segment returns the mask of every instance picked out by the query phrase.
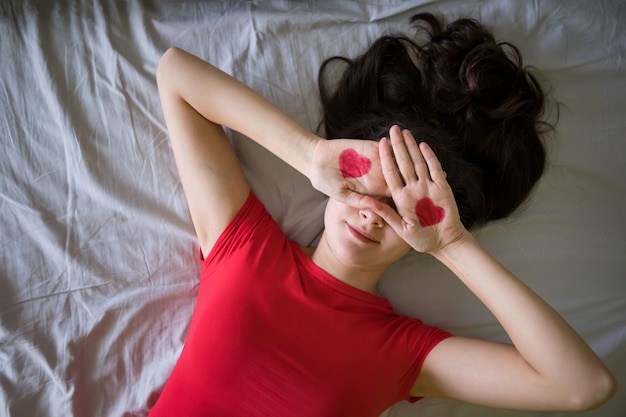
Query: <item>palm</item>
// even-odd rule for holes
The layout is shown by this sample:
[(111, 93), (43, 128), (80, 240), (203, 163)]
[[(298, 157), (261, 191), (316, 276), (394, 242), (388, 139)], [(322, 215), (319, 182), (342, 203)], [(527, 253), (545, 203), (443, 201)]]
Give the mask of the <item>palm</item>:
[(395, 127), (390, 130), (391, 141), (382, 141), (380, 147), (380, 157), (385, 179), (391, 191), (397, 214), (389, 207), (381, 208), (379, 213), (396, 232), (401, 237), (416, 250), (422, 252), (433, 252), (455, 240), (464, 229), (460, 221), (457, 207), (453, 195), (437, 158), (427, 145), (418, 146), (408, 131), (400, 132), (399, 128)]
[(357, 207), (361, 207), (371, 202), (371, 196), (377, 196), (390, 195), (382, 173), (377, 142), (362, 140), (336, 139), (337, 140), (320, 141), (316, 147), (313, 158), (310, 179), (315, 188), (328, 195), (343, 202)]
[(397, 210), (401, 220), (401, 229), (395, 231), (416, 250), (420, 252), (430, 252), (444, 245), (444, 237), (450, 234), (450, 229), (455, 229), (458, 222), (458, 214), (452, 194), (446, 182), (445, 187), (435, 182), (421, 180), (417, 183), (407, 185), (397, 193), (393, 193), (393, 198), (396, 203)]

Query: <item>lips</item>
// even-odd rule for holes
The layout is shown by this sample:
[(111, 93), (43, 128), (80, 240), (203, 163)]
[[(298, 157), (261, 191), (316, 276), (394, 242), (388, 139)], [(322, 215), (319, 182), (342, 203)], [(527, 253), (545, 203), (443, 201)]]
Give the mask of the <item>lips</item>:
[(348, 227), (352, 235), (358, 240), (365, 243), (379, 243), (372, 235), (360, 229), (349, 224), (348, 223)]

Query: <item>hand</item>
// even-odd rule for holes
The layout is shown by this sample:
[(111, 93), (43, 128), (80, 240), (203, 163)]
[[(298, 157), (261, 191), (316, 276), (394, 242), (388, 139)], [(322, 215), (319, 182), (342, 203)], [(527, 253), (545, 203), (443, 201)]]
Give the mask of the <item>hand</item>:
[(390, 196), (391, 194), (383, 177), (379, 154), (379, 146), (377, 142), (369, 140), (335, 139), (318, 141), (315, 147), (311, 164), (311, 169), (308, 176), (313, 186), (320, 191), (333, 198), (344, 203), (357, 208), (368, 208), (377, 203), (376, 197)]
[(390, 129), (390, 139), (382, 139), (379, 144), (379, 152), (384, 178), (390, 190), (397, 212), (387, 205), (379, 203), (372, 209), (378, 214), (393, 228), (395, 232), (417, 251), (432, 254), (461, 239), (467, 232), (461, 223), (456, 203), (451, 189), (446, 180), (446, 175), (432, 149), (425, 143), (418, 144), (408, 130), (401, 131), (399, 127), (395, 126)]

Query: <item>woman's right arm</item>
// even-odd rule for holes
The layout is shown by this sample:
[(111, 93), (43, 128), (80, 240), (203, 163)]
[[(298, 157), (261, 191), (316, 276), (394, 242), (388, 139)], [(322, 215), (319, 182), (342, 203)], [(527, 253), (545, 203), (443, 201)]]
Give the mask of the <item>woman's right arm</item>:
[[(326, 141), (307, 131), (250, 88), (217, 68), (195, 56), (177, 48), (169, 48), (162, 57), (157, 70), (157, 79), (162, 106), (174, 153), (195, 228), (204, 254), (208, 252), (219, 235), (240, 208), (249, 192), (249, 186), (237, 159), (224, 133), (222, 125), (239, 132), (255, 141), (309, 178), (317, 189), (344, 202), (359, 207), (375, 203), (375, 199), (363, 194), (389, 195), (380, 167), (377, 143), (370, 141), (340, 140)], [(369, 173), (359, 177), (346, 177), (341, 174), (340, 155), (345, 149), (353, 149), (356, 153), (369, 159), (372, 165)]]
[(316, 144), (320, 138), (304, 129), (265, 99), (244, 84), (210, 64), (191, 54), (174, 47), (167, 50), (162, 57), (157, 70), (157, 77), (162, 100), (166, 98), (163, 93), (176, 96), (179, 101), (183, 101), (204, 118), (217, 125), (226, 126), (252, 139), (305, 175)]

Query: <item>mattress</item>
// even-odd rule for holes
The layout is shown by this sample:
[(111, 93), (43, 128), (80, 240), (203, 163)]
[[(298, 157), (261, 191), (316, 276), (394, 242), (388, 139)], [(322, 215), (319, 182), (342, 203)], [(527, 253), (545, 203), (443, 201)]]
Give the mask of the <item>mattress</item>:
[[(242, 80), (311, 131), (317, 128), (321, 117), (315, 77), (322, 61), (331, 55), (357, 56), (382, 33), (407, 32), (409, 16), (427, 10), (450, 19), (463, 16), (479, 19), (500, 39), (516, 44), (560, 109), (555, 132), (548, 138), (549, 166), (527, 204), (510, 218), (489, 224), (473, 233), (494, 256), (554, 306), (604, 360), (622, 385), (617, 395), (601, 408), (576, 415), (604, 417), (626, 417), (626, 193), (626, 4), (619, 0), (368, 1), (195, 1), (12, 1), (0, 0), (0, 416), (145, 416), (181, 352), (197, 295), (200, 269), (199, 251), (162, 116), (154, 73), (161, 54), (171, 45), (186, 49)], [(489, 312), (449, 271), (428, 256), (411, 252), (387, 272), (379, 287), (397, 311), (461, 335), (506, 342), (507, 335)], [(307, 179), (243, 136), (229, 132), (255, 192), (290, 238), (306, 246), (319, 239), (326, 197), (313, 190)], [(485, 408), (451, 400), (425, 399), (414, 404), (397, 403), (384, 416), (516, 416), (533, 417), (562, 415), (557, 413), (519, 412)]]

